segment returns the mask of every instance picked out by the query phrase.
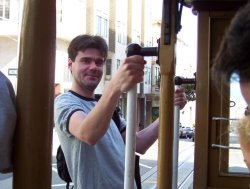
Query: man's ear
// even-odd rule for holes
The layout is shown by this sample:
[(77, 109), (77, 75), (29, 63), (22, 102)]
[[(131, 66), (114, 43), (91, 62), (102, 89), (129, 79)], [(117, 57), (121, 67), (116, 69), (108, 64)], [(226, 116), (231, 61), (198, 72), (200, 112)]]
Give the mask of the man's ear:
[(68, 60), (68, 68), (72, 74), (72, 66), (73, 62), (69, 57)]

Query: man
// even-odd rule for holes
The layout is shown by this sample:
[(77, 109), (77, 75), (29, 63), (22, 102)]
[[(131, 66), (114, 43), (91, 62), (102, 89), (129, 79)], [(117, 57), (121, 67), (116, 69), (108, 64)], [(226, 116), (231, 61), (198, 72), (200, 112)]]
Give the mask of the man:
[[(125, 129), (124, 120), (121, 124), (120, 131), (111, 119), (119, 98), (122, 93), (128, 91), (135, 85), (143, 80), (145, 61), (142, 56), (137, 55), (126, 58), (106, 87), (98, 103), (93, 94), (103, 75), (103, 66), (107, 57), (108, 48), (105, 40), (98, 36), (80, 35), (73, 39), (68, 48), (68, 67), (72, 74), (72, 86), (70, 91), (59, 96), (55, 101), (55, 123), (60, 142), (64, 153), (70, 174), (76, 189), (86, 188), (93, 189), (123, 189), (124, 172), (125, 150), (124, 140), (125, 132), (119, 133)], [(159, 121), (158, 119), (136, 135), (136, 151), (142, 154), (154, 143), (158, 136), (158, 131)], [(178, 89), (175, 95), (175, 104), (183, 108), (186, 103), (186, 97), (182, 89)]]
[(242, 95), (247, 103), (248, 107), (245, 112), (246, 117), (241, 120), (238, 127), (241, 148), (243, 154), (244, 160), (249, 170), (250, 170), (250, 117), (248, 109), (250, 105), (250, 55), (249, 51), (250, 47), (250, 1), (238, 11), (232, 20), (225, 34), (221, 43), (220, 48), (216, 56), (212, 69), (213, 78), (216, 84), (220, 85), (221, 80), (228, 85), (233, 74), (236, 74), (239, 82)]

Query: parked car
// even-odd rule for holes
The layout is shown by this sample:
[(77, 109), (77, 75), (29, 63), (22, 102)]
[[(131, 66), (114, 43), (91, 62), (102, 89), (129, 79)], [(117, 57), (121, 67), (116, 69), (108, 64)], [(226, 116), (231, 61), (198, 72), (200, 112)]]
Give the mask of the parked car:
[(191, 139), (192, 137), (193, 139), (194, 134), (193, 129), (191, 127), (187, 127), (185, 128), (186, 130), (186, 134), (187, 138)]
[(184, 126), (180, 126), (179, 129), (179, 137), (182, 138), (187, 138), (186, 134), (186, 130)]
[(181, 126), (179, 129), (179, 137), (182, 138), (190, 138), (190, 139), (194, 137), (194, 133), (192, 128), (191, 127), (187, 127)]
[(192, 140), (194, 143), (195, 139), (195, 127), (193, 127), (193, 135)]

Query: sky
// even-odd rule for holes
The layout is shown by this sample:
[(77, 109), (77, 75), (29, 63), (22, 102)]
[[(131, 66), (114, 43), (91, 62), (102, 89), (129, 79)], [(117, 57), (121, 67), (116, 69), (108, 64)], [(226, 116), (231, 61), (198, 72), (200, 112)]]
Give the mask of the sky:
[(181, 21), (181, 25), (182, 27), (180, 31), (177, 35), (176, 58), (177, 56), (176, 69), (176, 75), (185, 77), (192, 78), (196, 70), (197, 56), (197, 16), (193, 15), (193, 14), (190, 8), (184, 7), (182, 13)]
[[(177, 35), (178, 41), (177, 39), (176, 52), (177, 62), (176, 71), (176, 75), (180, 76), (189, 77), (193, 77), (193, 75), (196, 69), (196, 58), (197, 58), (196, 54), (197, 47), (196, 49), (197, 43), (197, 16), (196, 16), (192, 13), (191, 8), (186, 8), (188, 7), (183, 6), (181, 21), (182, 28), (178, 34)], [(154, 6), (153, 10), (158, 10), (153, 12), (153, 17), (156, 19), (161, 19), (162, 17), (162, 0), (155, 0), (153, 6)]]

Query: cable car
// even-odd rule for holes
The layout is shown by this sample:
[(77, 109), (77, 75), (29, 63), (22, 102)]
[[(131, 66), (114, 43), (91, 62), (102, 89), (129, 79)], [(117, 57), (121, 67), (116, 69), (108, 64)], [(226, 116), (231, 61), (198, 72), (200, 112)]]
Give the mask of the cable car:
[[(210, 69), (225, 30), (229, 24), (236, 11), (248, 1), (245, 0), (162, 0), (162, 8), (161, 34), (158, 49), (161, 77), (160, 121), (159, 138), (158, 167), (157, 189), (175, 189), (173, 185), (173, 157), (174, 152), (173, 147), (174, 131), (173, 127), (164, 127), (164, 125), (174, 125), (174, 117), (173, 100), (175, 68), (175, 53), (176, 35), (179, 29), (179, 20), (180, 14), (179, 3), (183, 3), (191, 9), (197, 15), (198, 21), (196, 87), (196, 113), (194, 174), (192, 188), (197, 189), (248, 189), (250, 181), (248, 172), (237, 169), (237, 165), (232, 165), (231, 160), (239, 150), (233, 146), (234, 135), (230, 133), (230, 128), (234, 126), (233, 107), (231, 97), (230, 88), (221, 85), (220, 91), (215, 87), (211, 77)], [(23, 24), (21, 29), (19, 59), (17, 98), (18, 125), (15, 138), (15, 151), (13, 189), (33, 189), (35, 185), (37, 189), (51, 188), (51, 155), (53, 120), (54, 80), (55, 64), (54, 66), (56, 31), (56, 1), (50, 0), (26, 0), (24, 4)]]

